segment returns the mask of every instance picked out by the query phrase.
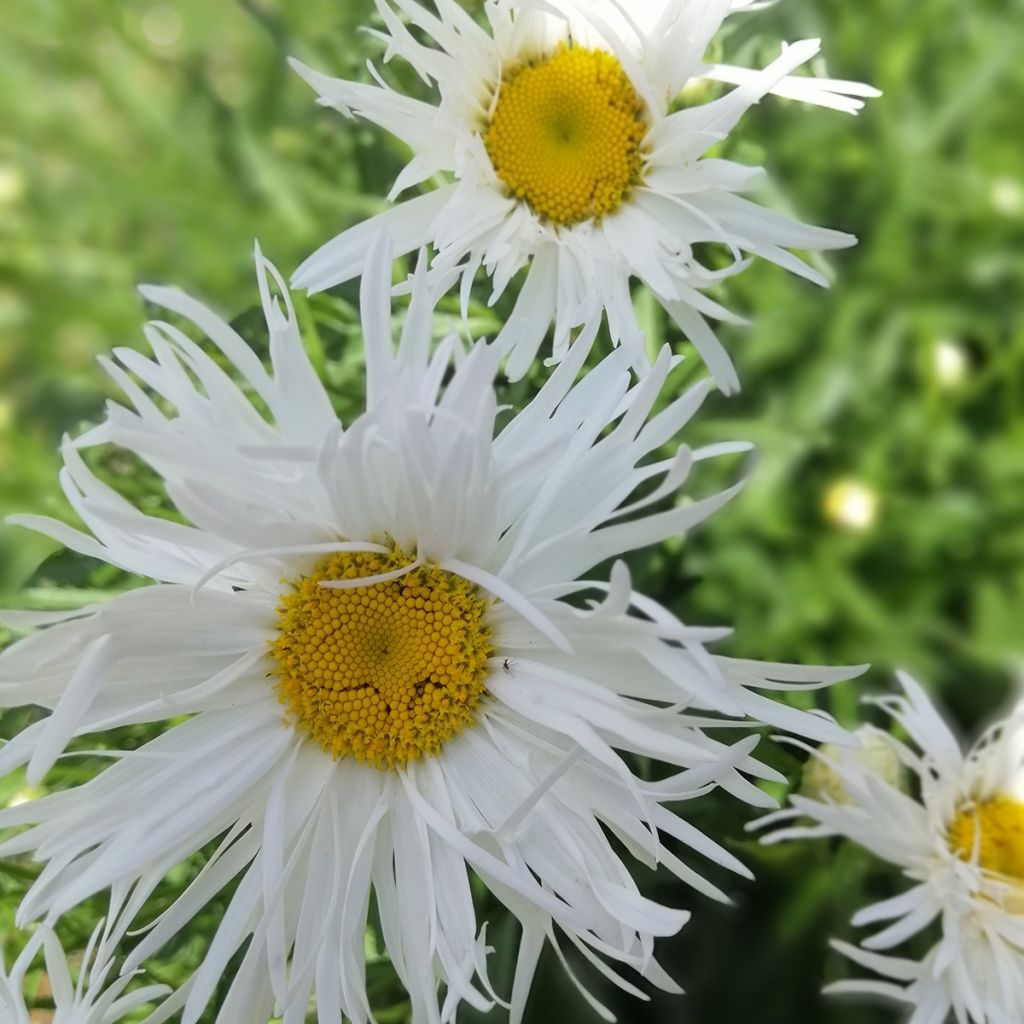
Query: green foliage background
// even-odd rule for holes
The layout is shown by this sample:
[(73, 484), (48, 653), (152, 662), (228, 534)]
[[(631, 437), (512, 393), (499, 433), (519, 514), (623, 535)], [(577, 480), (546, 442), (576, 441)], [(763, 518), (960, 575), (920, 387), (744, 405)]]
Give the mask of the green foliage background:
[[(769, 98), (749, 115), (727, 147), (731, 157), (768, 166), (778, 190), (772, 201), (816, 222), (856, 232), (862, 245), (833, 259), (836, 286), (827, 293), (761, 265), (728, 284), (728, 301), (756, 317), (753, 328), (725, 332), (745, 387), (736, 400), (713, 396), (688, 441), (751, 438), (759, 447), (745, 492), (695, 537), (636, 560), (638, 580), (689, 621), (736, 625), (728, 653), (807, 662), (874, 663), (869, 675), (824, 697), (834, 714), (855, 723), (858, 698), (905, 667), (924, 677), (968, 734), (1003, 709), (1024, 651), (1024, 154), (1024, 6), (1017, 0), (861, 0), (787, 0), (769, 11), (735, 20), (729, 57), (758, 64), (776, 53), (776, 39), (823, 35), (831, 74), (873, 82), (886, 92), (858, 120)], [(242, 320), (255, 301), (250, 255), (253, 238), (286, 271), (338, 229), (377, 210), (403, 158), (400, 146), (372, 128), (319, 109), (283, 61), (288, 53), (345, 76), (360, 76), (376, 45), (356, 28), (370, 17), (368, 0), (176, 0), (172, 3), (16, 0), (0, 36), (0, 509), (67, 515), (57, 481), (57, 441), (99, 416), (107, 390), (93, 357), (118, 344), (142, 346), (138, 280), (176, 283)], [(819, 846), (763, 851), (743, 836), (744, 809), (717, 799), (693, 807), (698, 823), (733, 846), (757, 870), (757, 885), (723, 879), (737, 903), (719, 909), (660, 876), (643, 880), (655, 897), (694, 909), (694, 922), (662, 947), (662, 960), (690, 992), (683, 1000), (624, 1001), (585, 975), (627, 1022), (879, 1022), (897, 1019), (888, 1009), (820, 998), (818, 987), (848, 969), (827, 947), (828, 935), (849, 936), (852, 909), (895, 888), (891, 875), (853, 849)], [(131, 583), (19, 530), (0, 529), (0, 592), (6, 605), (58, 608)], [(351, 289), (298, 306), (310, 316), (309, 349), (347, 411), (357, 400), (358, 332)], [(595, 1019), (553, 963), (546, 962), (530, 1004), (531, 1023)], [(827, 495), (839, 481), (853, 481), (878, 499), (873, 523), (852, 529), (828, 514)], [(0, 866), (0, 929), (8, 959), (18, 946), (12, 912), (36, 868), (15, 860)], [(153, 967), (156, 978), (179, 982), (199, 958), (223, 903)], [(157, 490), (128, 463), (107, 452), (96, 463), (123, 491), (156, 508)], [(371, 986), (384, 1023), (406, 1021), (406, 1007), (383, 958), (371, 966)], [(102, 906), (98, 901), (68, 917), (61, 932), (70, 948), (80, 948)], [(46, 785), (59, 789), (93, 775), (100, 760), (62, 761)], [(174, 875), (147, 912), (155, 914), (197, 871), (200, 857)], [(658, 310), (641, 298), (652, 340), (686, 344), (669, 332)], [(110, 746), (139, 746), (152, 731), (128, 728), (100, 740)], [(10, 737), (34, 714), (21, 710), (0, 717), (0, 734)], [(23, 794), (23, 777), (0, 780), (0, 804)], [(966, 361), (957, 381), (941, 369), (953, 345)], [(480, 308), (476, 333), (493, 333), (497, 314)], [(501, 923), (490, 933), (507, 952), (514, 935)], [(796, 778), (799, 764), (779, 750), (772, 756)], [(504, 981), (511, 964), (499, 952), (495, 976)], [(702, 374), (694, 359), (681, 378)]]

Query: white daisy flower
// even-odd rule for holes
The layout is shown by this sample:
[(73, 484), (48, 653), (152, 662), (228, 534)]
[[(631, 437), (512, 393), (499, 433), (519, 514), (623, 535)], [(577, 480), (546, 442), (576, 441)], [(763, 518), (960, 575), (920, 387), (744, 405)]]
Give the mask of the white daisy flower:
[[(40, 779), (73, 737), (126, 724), (191, 716), (85, 784), (0, 813), (0, 827), (33, 825), (0, 845), (0, 857), (26, 853), (48, 862), (21, 905), (20, 920), (57, 916), (98, 890), (114, 885), (120, 921), (130, 921), (171, 866), (220, 837), (218, 851), (188, 891), (162, 916), (126, 962), (130, 971), (158, 949), (233, 878), (240, 882), (203, 965), (158, 1019), (184, 1005), (184, 1024), (195, 1024), (236, 949), (252, 938), (217, 1021), (264, 1023), (275, 1004), (287, 1024), (301, 1021), (314, 989), (322, 1022), (370, 1020), (364, 976), (364, 932), (372, 890), (390, 957), (410, 996), (416, 1023), (452, 1020), (460, 1000), (482, 1008), (500, 1000), (487, 982), (485, 930), (477, 924), (467, 871), (471, 868), (522, 923), (523, 936), (510, 1006), (519, 1021), (541, 947), (561, 935), (623, 987), (637, 991), (604, 961), (621, 962), (667, 990), (674, 986), (653, 958), (653, 939), (679, 930), (688, 916), (642, 896), (610, 836), (648, 865), (663, 865), (702, 893), (725, 897), (678, 854), (679, 844), (743, 875), (738, 860), (669, 807), (719, 787), (756, 806), (773, 803), (752, 780), (780, 778), (751, 757), (755, 735), (722, 742), (704, 731), (717, 723), (742, 728), (746, 715), (828, 742), (846, 735), (824, 715), (791, 709), (759, 691), (824, 684), (852, 673), (715, 658), (704, 647), (727, 631), (685, 626), (659, 604), (633, 591), (625, 564), (616, 561), (609, 583), (587, 577), (593, 567), (691, 528), (731, 498), (736, 488), (692, 503), (674, 503), (692, 462), (746, 447), (730, 444), (656, 457), (702, 403), (704, 384), (652, 411), (673, 360), (666, 350), (639, 384), (618, 351), (576, 382), (587, 345), (577, 345), (529, 405), (514, 416), (498, 407), (493, 388), (500, 352), (482, 342), (465, 351), (453, 335), (432, 351), (432, 309), (423, 265), (397, 349), (391, 340), (390, 255), (375, 241), (362, 287), (367, 411), (343, 428), (304, 353), (290, 300), (276, 271), (258, 257), (260, 293), (270, 336), (271, 375), (241, 337), (207, 309), (175, 290), (145, 288), (146, 297), (204, 331), (218, 351), (218, 362), (169, 322), (147, 329), (153, 358), (125, 348), (104, 364), (132, 406), (111, 405), (103, 424), (64, 449), (63, 488), (89, 533), (37, 516), (16, 519), (84, 553), (157, 582), (95, 607), (60, 617), (14, 616), (14, 625), (44, 627), (0, 654), (0, 705), (41, 704), (53, 712), (0, 749), (0, 773), (27, 762), (29, 781)], [(102, 442), (133, 451), (157, 471), (186, 523), (145, 515), (92, 475), (79, 450)], [(658, 782), (636, 775), (625, 758), (634, 753), (671, 767)]]
[(46, 971), (53, 995), (54, 1009), (52, 1024), (116, 1024), (145, 1004), (161, 998), (170, 991), (166, 986), (150, 985), (126, 991), (135, 973), (114, 974), (104, 922), (100, 922), (91, 937), (79, 966), (77, 983), (73, 982), (67, 959), (55, 933), (46, 925), (38, 926), (8, 974), (0, 960), (0, 1024), (29, 1024), (38, 1018), (29, 1015), (23, 992), (25, 978), (41, 948), (44, 954)]
[[(485, 4), (489, 32), (453, 0), (436, 0), (437, 15), (414, 0), (377, 0), (389, 60), (400, 55), (439, 93), (436, 105), (401, 94), (377, 76), (377, 86), (332, 78), (292, 61), (326, 106), (371, 120), (407, 143), (415, 155), (391, 190), (391, 198), (443, 175), (450, 180), (336, 236), (301, 265), (292, 284), (317, 292), (360, 275), (369, 238), (385, 224), (404, 253), (430, 242), (437, 252), (433, 267), (450, 281), (461, 275), (463, 307), (481, 265), (492, 279), (494, 303), (520, 268), (530, 267), (514, 310), (497, 343), (511, 354), (505, 371), (514, 380), (526, 372), (554, 320), (554, 359), (564, 358), (572, 328), (588, 319), (593, 309), (606, 308), (612, 340), (625, 346), (635, 369), (645, 369), (648, 359), (630, 295), (631, 277), (644, 282), (701, 354), (722, 389), (738, 389), (734, 367), (705, 319), (739, 320), (702, 291), (761, 256), (823, 286), (826, 277), (788, 250), (838, 249), (855, 243), (850, 234), (801, 225), (790, 217), (764, 209), (742, 195), (761, 177), (762, 170), (703, 155), (730, 132), (745, 111), (770, 92), (852, 112), (877, 91), (855, 83), (790, 75), (819, 52), (819, 40), (804, 40), (785, 48), (768, 67), (757, 71), (703, 62), (706, 48), (728, 14), (754, 5), (747, 0), (659, 0), (635, 6), (611, 0), (498, 0)], [(736, 86), (714, 101), (671, 105), (687, 84), (710, 78)], [(731, 262), (714, 270), (701, 263), (699, 245), (718, 246)]]
[[(849, 749), (824, 755), (833, 783), (818, 800), (793, 795), (791, 808), (761, 820), (764, 825), (809, 818), (815, 823), (787, 825), (766, 836), (768, 842), (805, 837), (844, 836), (880, 857), (900, 867), (912, 886), (898, 896), (862, 910), (852, 919), (855, 926), (886, 924), (857, 947), (840, 941), (833, 944), (846, 956), (885, 979), (846, 981), (829, 986), (830, 991), (879, 994), (914, 1006), (910, 1024), (943, 1024), (952, 1013), (960, 1024), (1012, 1024), (1024, 1020), (1024, 704), (991, 730), (966, 754), (921, 687), (910, 677), (900, 676), (907, 696), (876, 700), (906, 731), (912, 743), (907, 745), (875, 729), (872, 734), (896, 752), (917, 788), (911, 795), (900, 773), (878, 770), (883, 761)], [(938, 922), (942, 935), (920, 962), (886, 953)]]

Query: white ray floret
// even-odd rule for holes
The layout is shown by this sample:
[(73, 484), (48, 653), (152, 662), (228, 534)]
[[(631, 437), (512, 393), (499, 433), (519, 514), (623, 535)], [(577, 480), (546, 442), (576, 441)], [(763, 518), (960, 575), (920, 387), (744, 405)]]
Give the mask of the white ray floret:
[[(19, 626), (42, 626), (0, 655), (0, 707), (37, 703), (52, 711), (0, 749), (0, 774), (27, 763), (31, 779), (41, 777), (73, 738), (123, 724), (190, 716), (84, 785), (0, 813), (0, 827), (29, 826), (0, 844), (0, 855), (29, 854), (46, 863), (20, 908), (20, 920), (52, 919), (103, 887), (116, 886), (118, 927), (127, 927), (169, 868), (214, 840), (219, 849), (187, 892), (151, 928), (126, 962), (130, 971), (158, 950), (232, 879), (239, 884), (203, 965), (153, 1021), (183, 1008), (183, 1024), (195, 1024), (235, 952), (252, 937), (217, 1020), (224, 1024), (263, 1024), (275, 1006), (287, 1024), (302, 1022), (313, 991), (322, 1021), (369, 1021), (363, 938), (372, 891), (390, 958), (410, 995), (415, 1024), (451, 1020), (461, 1000), (482, 1008), (506, 1000), (519, 1021), (541, 947), (567, 940), (607, 973), (612, 960), (667, 988), (675, 987), (653, 959), (654, 939), (680, 929), (688, 915), (643, 897), (609, 835), (647, 865), (663, 865), (702, 893), (725, 896), (680, 854), (685, 849), (744, 875), (744, 865), (671, 807), (719, 787), (753, 806), (773, 804), (756, 782), (779, 777), (752, 757), (751, 717), (823, 742), (845, 736), (826, 715), (795, 710), (761, 692), (826, 684), (852, 673), (714, 657), (704, 646), (727, 631), (690, 627), (633, 589), (625, 564), (617, 560), (609, 580), (587, 578), (595, 566), (687, 530), (730, 499), (735, 489), (692, 502), (679, 498), (690, 464), (733, 446), (660, 455), (701, 404), (705, 384), (654, 409), (673, 360), (665, 351), (645, 378), (634, 382), (624, 353), (614, 353), (577, 381), (587, 346), (584, 338), (526, 407), (511, 417), (499, 410), (493, 385), (501, 353), (491, 344), (432, 343), (433, 318), (425, 267), (418, 273), (400, 341), (391, 340), (390, 255), (378, 240), (361, 291), (366, 357), (366, 411), (343, 427), (305, 355), (290, 299), (273, 267), (256, 258), (273, 371), (215, 314), (175, 290), (146, 288), (146, 296), (207, 334), (218, 358), (168, 322), (150, 325), (151, 357), (120, 349), (106, 366), (127, 396), (96, 429), (64, 447), (63, 487), (86, 530), (39, 518), (19, 520), (85, 553), (155, 581), (98, 606), (44, 621), (14, 617)], [(478, 657), (479, 698), (450, 734), (408, 756), (408, 743), (429, 743), (438, 715), (416, 716), (419, 700), (468, 700), (451, 688), (431, 698), (432, 682), (374, 719), (382, 678), (357, 695), (316, 683), (328, 658), (333, 680), (389, 662), (441, 596), (484, 611), (480, 621), (444, 614), (434, 631), (463, 637), (442, 661)], [(183, 522), (143, 514), (93, 475), (80, 452), (109, 443), (137, 454), (159, 473)], [(513, 992), (496, 995), (487, 978), (488, 943), (470, 897), (469, 872), (474, 871), (523, 924)], [(631, 753), (664, 762), (670, 770), (654, 783), (630, 770)], [(372, 658), (337, 638), (368, 621)], [(285, 666), (309, 649), (310, 677), (295, 681)], [(325, 632), (307, 644), (317, 601), (327, 607)], [(716, 724), (733, 728), (732, 738), (714, 738)], [(369, 569), (329, 574), (324, 564)]]
[[(790, 808), (764, 818), (759, 824), (778, 826), (764, 838), (769, 842), (814, 837), (843, 836), (902, 869), (910, 887), (900, 894), (857, 913), (853, 925), (882, 927), (858, 945), (835, 941), (837, 950), (879, 977), (833, 983), (827, 991), (881, 995), (912, 1007), (910, 1024), (943, 1024), (952, 1018), (963, 1024), (1011, 1024), (1024, 1019), (1024, 704), (988, 731), (967, 754), (917, 682), (901, 675), (905, 695), (877, 701), (910, 736), (907, 744), (869, 726), (862, 731), (876, 752), (820, 750), (817, 775), (831, 778), (818, 800), (795, 794)], [(939, 937), (920, 961), (889, 952), (923, 931)], [(880, 745), (897, 755), (912, 785), (877, 757)]]
[[(740, 321), (704, 291), (760, 256), (823, 286), (826, 276), (790, 250), (831, 250), (855, 243), (850, 234), (805, 225), (745, 198), (763, 171), (705, 154), (730, 133), (746, 110), (769, 93), (854, 113), (877, 91), (857, 83), (792, 74), (819, 53), (819, 40), (803, 40), (786, 47), (764, 70), (705, 63), (705, 52), (727, 15), (759, 5), (727, 0), (657, 0), (639, 5), (608, 0), (497, 0), (486, 4), (487, 28), (477, 24), (455, 0), (436, 0), (436, 11), (414, 0), (377, 0), (387, 61), (400, 56), (437, 92), (436, 104), (415, 99), (389, 86), (373, 68), (376, 85), (336, 79), (292, 61), (325, 105), (376, 123), (406, 143), (415, 154), (392, 188), (391, 198), (420, 186), (423, 192), (341, 234), (305, 260), (292, 283), (316, 292), (360, 275), (370, 236), (385, 224), (403, 253), (431, 243), (437, 253), (432, 267), (448, 281), (461, 275), (463, 303), (481, 266), (492, 281), (494, 303), (520, 269), (529, 267), (513, 314), (498, 340), (513, 380), (526, 372), (554, 321), (553, 356), (564, 358), (572, 329), (603, 307), (614, 342), (623, 344), (635, 369), (646, 368), (648, 358), (630, 296), (631, 278), (645, 283), (704, 359), (719, 385), (726, 391), (738, 389), (737, 373), (707, 320)], [(719, 99), (674, 102), (687, 85), (716, 80), (733, 86)], [(713, 269), (701, 260), (708, 245), (724, 257)]]
[(26, 977), (41, 948), (44, 956), (46, 972), (52, 992), (54, 1007), (53, 1016), (45, 1018), (53, 1024), (117, 1024), (144, 1005), (161, 999), (171, 991), (164, 985), (150, 985), (128, 989), (138, 971), (117, 974), (111, 954), (108, 931), (104, 922), (100, 922), (90, 940), (78, 967), (78, 981), (73, 981), (68, 961), (56, 935), (50, 927), (42, 925), (37, 928), (8, 973), (0, 960), (0, 1023), (5, 1024), (29, 1024), (38, 1018), (29, 1014), (23, 991)]

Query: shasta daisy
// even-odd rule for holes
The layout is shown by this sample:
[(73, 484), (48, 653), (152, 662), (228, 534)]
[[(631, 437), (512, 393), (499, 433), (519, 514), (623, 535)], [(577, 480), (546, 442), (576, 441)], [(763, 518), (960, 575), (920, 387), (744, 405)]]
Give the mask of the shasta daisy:
[[(53, 918), (107, 885), (120, 895), (118, 922), (130, 922), (171, 866), (213, 841), (220, 845), (201, 875), (134, 948), (126, 969), (138, 967), (233, 879), (238, 886), (202, 967), (159, 1011), (195, 1024), (235, 953), (250, 939), (217, 1019), (224, 1024), (264, 1024), (275, 1005), (287, 1024), (302, 1022), (313, 990), (322, 1021), (368, 1021), (363, 939), (372, 892), (389, 956), (409, 993), (416, 1024), (451, 1019), (462, 1000), (482, 1009), (504, 999), (488, 982), (486, 930), (478, 924), (468, 879), (471, 869), (522, 923), (523, 934), (509, 1006), (519, 1021), (542, 946), (566, 941), (632, 992), (605, 961), (621, 963), (666, 989), (674, 986), (653, 958), (654, 939), (680, 929), (688, 915), (644, 898), (626, 867), (622, 852), (667, 869), (708, 896), (723, 897), (681, 854), (685, 848), (744, 874), (736, 858), (670, 807), (719, 787), (758, 807), (772, 804), (755, 780), (780, 777), (754, 759), (746, 716), (826, 742), (844, 735), (826, 716), (790, 708), (759, 691), (824, 684), (850, 673), (713, 657), (704, 646), (725, 631), (688, 626), (634, 589), (620, 560), (606, 582), (593, 568), (692, 527), (729, 500), (736, 488), (689, 503), (677, 499), (692, 463), (744, 445), (660, 453), (702, 403), (706, 384), (653, 409), (673, 362), (666, 351), (638, 382), (620, 350), (577, 380), (588, 345), (584, 337), (529, 404), (513, 416), (495, 400), (499, 348), (448, 337), (435, 346), (426, 268), (421, 267), (397, 348), (391, 338), (390, 255), (379, 239), (372, 247), (361, 295), (366, 361), (366, 412), (342, 426), (305, 354), (290, 299), (275, 270), (258, 257), (259, 286), (270, 339), (271, 375), (240, 336), (203, 306), (175, 290), (146, 288), (146, 297), (207, 334), (217, 358), (168, 321), (148, 326), (152, 358), (124, 348), (103, 363), (130, 403), (112, 404), (102, 424), (64, 448), (63, 486), (86, 531), (35, 516), (17, 519), (80, 552), (155, 581), (103, 604), (55, 619), (12, 616), (14, 625), (42, 627), (0, 655), (0, 706), (39, 703), (52, 711), (0, 749), (0, 773), (26, 763), (30, 782), (41, 777), (74, 737), (131, 723), (178, 718), (178, 724), (85, 784), (0, 813), (0, 827), (29, 826), (0, 844), (0, 855), (31, 854), (47, 863), (20, 908), (20, 919)], [(114, 444), (145, 460), (160, 476), (181, 521), (145, 514), (95, 477), (81, 455), (84, 447)], [(631, 753), (668, 765), (658, 782), (633, 772)], [(716, 723), (735, 730), (729, 741), (712, 736)]]
[[(510, 354), (506, 371), (513, 380), (527, 371), (554, 320), (554, 359), (564, 358), (572, 328), (604, 308), (614, 342), (624, 344), (634, 367), (644, 369), (648, 359), (629, 292), (631, 277), (645, 283), (701, 354), (723, 390), (738, 388), (737, 373), (706, 320), (738, 320), (704, 291), (744, 267), (758, 255), (822, 285), (825, 277), (790, 251), (840, 248), (855, 242), (850, 234), (802, 225), (743, 196), (761, 176), (760, 169), (705, 155), (733, 129), (745, 111), (769, 92), (852, 112), (876, 91), (855, 83), (791, 75), (820, 51), (817, 39), (788, 45), (768, 67), (757, 71), (704, 62), (707, 46), (728, 14), (754, 6), (747, 0), (664, 0), (635, 6), (610, 0), (494, 0), (485, 5), (487, 28), (482, 27), (454, 0), (437, 0), (436, 13), (414, 0), (377, 0), (388, 60), (399, 55), (438, 93), (435, 105), (393, 89), (374, 71), (376, 85), (336, 79), (292, 61), (326, 106), (373, 121), (407, 143), (415, 155), (393, 186), (391, 198), (420, 185), (426, 191), (340, 234), (302, 263), (292, 283), (315, 292), (353, 278), (363, 270), (368, 239), (385, 224), (403, 253), (429, 243), (437, 250), (433, 269), (448, 280), (461, 277), (463, 303), (481, 266), (491, 278), (494, 302), (520, 269), (530, 266), (511, 317), (497, 343)], [(713, 79), (735, 86), (719, 99), (674, 103), (686, 84)], [(723, 251), (724, 264), (709, 268), (700, 254), (708, 244)]]
[[(908, 734), (909, 744), (868, 726), (866, 735), (895, 753), (915, 785), (910, 791), (901, 773), (878, 769), (883, 762), (850, 749), (817, 753), (833, 783), (816, 799), (795, 794), (790, 808), (762, 820), (761, 825), (782, 825), (765, 838), (770, 842), (806, 837), (843, 836), (902, 869), (909, 887), (897, 896), (861, 910), (853, 919), (854, 926), (884, 925), (858, 946), (836, 941), (835, 948), (881, 978), (847, 981), (830, 986), (831, 991), (881, 995), (912, 1006), (911, 1024), (944, 1024), (950, 1017), (973, 1024), (1011, 1024), (1024, 1019), (1024, 704), (988, 731), (967, 754), (917, 682), (901, 675), (905, 695), (877, 701)], [(888, 953), (925, 929), (937, 933), (937, 939), (921, 960)]]

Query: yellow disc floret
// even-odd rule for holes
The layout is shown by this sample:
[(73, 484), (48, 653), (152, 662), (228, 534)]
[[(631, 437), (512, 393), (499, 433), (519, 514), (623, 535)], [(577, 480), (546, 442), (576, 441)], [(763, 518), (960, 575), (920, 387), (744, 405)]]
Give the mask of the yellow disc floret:
[(484, 141), (496, 173), (516, 197), (526, 201), (537, 214), (561, 226), (608, 214), (618, 208), (630, 188), (639, 182), (642, 167), (641, 144), (647, 130), (644, 105), (616, 57), (603, 51), (563, 45), (551, 57), (517, 68), (502, 81)]
[(990, 800), (972, 805), (960, 811), (949, 827), (948, 839), (951, 849), (963, 859), (971, 861), (977, 848), (979, 865), (988, 871), (1024, 882), (1024, 803), (1007, 796), (998, 796)]
[(351, 756), (382, 769), (400, 767), (421, 756), (437, 754), (445, 741), (469, 724), (482, 695), (492, 643), (484, 618), (487, 602), (472, 584), (433, 565), (420, 565), (395, 579), (345, 589), (322, 587), (324, 581), (360, 579), (393, 572), (413, 562), (396, 547), (390, 554), (346, 553), (330, 556), (282, 597), (273, 652), (276, 660), (280, 701), (321, 747), (336, 758)]

